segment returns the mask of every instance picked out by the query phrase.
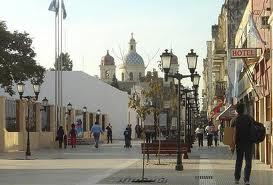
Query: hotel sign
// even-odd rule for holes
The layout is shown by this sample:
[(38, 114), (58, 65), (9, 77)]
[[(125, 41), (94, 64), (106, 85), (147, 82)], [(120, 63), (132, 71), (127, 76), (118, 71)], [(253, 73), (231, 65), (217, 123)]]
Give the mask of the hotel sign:
[(230, 54), (231, 52), (231, 58), (256, 58), (257, 56), (257, 52), (258, 48), (234, 48), (236, 49), (231, 49)]

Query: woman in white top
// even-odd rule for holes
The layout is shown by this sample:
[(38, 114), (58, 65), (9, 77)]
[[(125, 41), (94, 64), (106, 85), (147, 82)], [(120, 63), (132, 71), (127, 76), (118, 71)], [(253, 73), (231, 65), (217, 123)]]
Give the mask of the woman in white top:
[(195, 131), (196, 134), (198, 139), (198, 143), (199, 147), (202, 146), (203, 146), (203, 138), (204, 130), (200, 124), (199, 126)]

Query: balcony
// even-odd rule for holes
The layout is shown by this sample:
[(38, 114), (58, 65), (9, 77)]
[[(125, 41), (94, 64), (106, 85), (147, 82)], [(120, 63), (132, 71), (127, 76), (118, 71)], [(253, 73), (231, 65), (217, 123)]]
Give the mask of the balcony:
[(219, 82), (220, 81), (216, 82), (215, 92), (215, 96), (219, 97), (217, 98), (222, 98), (225, 94), (227, 86), (227, 82), (225, 81), (221, 81)]

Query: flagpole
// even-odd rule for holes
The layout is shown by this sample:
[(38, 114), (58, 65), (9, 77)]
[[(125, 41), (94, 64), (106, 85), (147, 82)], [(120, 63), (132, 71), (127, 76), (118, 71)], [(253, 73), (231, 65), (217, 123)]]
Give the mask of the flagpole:
[(59, 81), (60, 77), (60, 57), (59, 59), (60, 55), (60, 15), (59, 17), (60, 13), (59, 15), (60, 5), (60, 1), (58, 0), (57, 4), (58, 2), (58, 40), (57, 38), (58, 42), (58, 60), (57, 67), (58, 65), (57, 72), (57, 78), (58, 84), (57, 88), (58, 100), (57, 107), (58, 111), (57, 115), (58, 113), (57, 118), (58, 116), (57, 120), (59, 126), (60, 124), (60, 79)]
[[(60, 51), (61, 55), (60, 60), (60, 98), (59, 96), (60, 100), (60, 120), (61, 124), (63, 120), (62, 121), (63, 115), (62, 117), (63, 107), (62, 109), (63, 104), (62, 97), (63, 99), (62, 94), (62, 74), (63, 68), (62, 70), (63, 64), (62, 49), (62, 27), (63, 11), (62, 4), (61, 5), (61, 12), (60, 16), (61, 14), (60, 25)], [(63, 3), (64, 2), (60, 2), (62, 3)]]
[(57, 91), (58, 85), (58, 60), (57, 62), (58, 54), (58, 33), (57, 35), (58, 31), (58, 15), (56, 11), (55, 13), (55, 118), (57, 129), (59, 128), (58, 117), (58, 89)]

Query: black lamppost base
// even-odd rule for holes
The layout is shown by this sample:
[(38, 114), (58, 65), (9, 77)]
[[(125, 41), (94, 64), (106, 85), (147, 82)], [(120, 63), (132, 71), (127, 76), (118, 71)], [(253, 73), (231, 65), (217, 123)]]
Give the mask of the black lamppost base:
[(181, 163), (180, 165), (176, 165), (175, 170), (178, 171), (183, 171), (183, 165)]
[(27, 151), (26, 154), (26, 156), (31, 156), (31, 152), (29, 151)]

